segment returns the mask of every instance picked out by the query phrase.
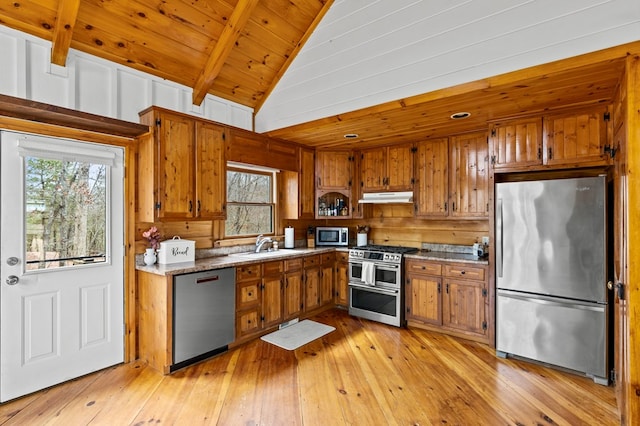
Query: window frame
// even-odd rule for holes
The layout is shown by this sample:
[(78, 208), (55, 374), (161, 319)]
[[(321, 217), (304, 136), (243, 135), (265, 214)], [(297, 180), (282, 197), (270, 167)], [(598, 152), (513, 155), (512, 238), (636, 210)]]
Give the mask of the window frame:
[[(263, 232), (247, 234), (227, 234), (227, 230), (226, 223), (228, 219), (225, 219), (223, 229), (225, 239), (234, 239), (253, 238), (259, 235), (272, 236), (276, 235), (277, 213), (277, 174), (280, 170), (246, 164), (228, 162), (225, 169), (225, 175), (230, 171), (235, 172), (267, 176), (270, 177), (270, 202), (266, 203), (250, 202), (239, 202), (229, 201), (228, 196), (228, 186), (225, 185), (225, 193), (227, 209), (227, 214), (230, 206), (236, 205), (259, 206), (269, 206), (271, 209), (271, 232)], [(227, 178), (227, 185), (228, 185), (228, 176)]]

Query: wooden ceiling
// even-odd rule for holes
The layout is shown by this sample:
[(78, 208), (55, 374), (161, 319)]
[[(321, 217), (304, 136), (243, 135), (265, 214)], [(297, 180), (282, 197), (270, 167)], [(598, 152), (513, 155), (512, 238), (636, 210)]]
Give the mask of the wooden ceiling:
[[(297, 142), (304, 145), (316, 147), (365, 148), (404, 142), (413, 142), (430, 138), (443, 137), (478, 130), (486, 131), (490, 122), (504, 119), (543, 114), (563, 109), (611, 102), (624, 69), (626, 56), (630, 51), (640, 52), (640, 43), (627, 45), (481, 80), (351, 112), (268, 132), (269, 136)], [(454, 120), (451, 115), (459, 112), (467, 112), (471, 114), (469, 118)], [(354, 139), (345, 139), (344, 135), (350, 133), (359, 135)]]
[[(258, 111), (303, 45), (332, 4), (333, 0), (22, 0), (0, 3), (0, 23), (52, 42), (52, 63), (65, 64), (69, 47), (192, 87), (194, 104), (199, 104), (207, 93), (251, 107)], [(268, 132), (270, 136), (314, 147), (367, 147), (418, 140), (477, 130), (486, 130), (489, 121), (533, 114), (541, 114), (567, 107), (610, 102), (623, 71), (626, 55), (640, 53), (640, 42), (621, 46), (383, 104)], [(462, 110), (472, 114), (464, 120), (452, 120), (449, 116)], [(358, 133), (357, 139), (345, 140), (346, 133)]]
[(52, 62), (61, 65), (65, 64), (69, 47), (137, 69), (193, 88), (193, 102), (199, 105), (208, 93), (258, 109), (331, 5), (333, 0), (99, 0), (21, 0), (0, 3), (0, 23), (41, 38), (52, 41)]

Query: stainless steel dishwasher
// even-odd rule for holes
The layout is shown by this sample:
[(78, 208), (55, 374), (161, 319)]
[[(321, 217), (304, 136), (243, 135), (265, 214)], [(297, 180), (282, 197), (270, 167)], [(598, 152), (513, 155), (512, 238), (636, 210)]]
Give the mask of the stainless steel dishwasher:
[(174, 276), (173, 288), (173, 363), (171, 371), (178, 369), (227, 350), (229, 344), (234, 340), (235, 330), (235, 268), (225, 268), (221, 269)]

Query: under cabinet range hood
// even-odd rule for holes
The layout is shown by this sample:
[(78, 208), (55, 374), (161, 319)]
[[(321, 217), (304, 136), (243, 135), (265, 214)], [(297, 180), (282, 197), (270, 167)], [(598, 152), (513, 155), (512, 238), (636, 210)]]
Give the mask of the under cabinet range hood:
[(391, 192), (369, 193), (364, 193), (362, 198), (358, 202), (361, 204), (381, 204), (404, 203), (413, 203), (413, 191), (404, 191), (402, 192)]

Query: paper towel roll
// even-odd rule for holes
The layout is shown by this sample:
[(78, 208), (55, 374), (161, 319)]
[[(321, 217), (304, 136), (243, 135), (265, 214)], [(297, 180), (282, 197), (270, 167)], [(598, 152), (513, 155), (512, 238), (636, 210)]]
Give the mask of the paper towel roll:
[(284, 241), (284, 247), (287, 248), (294, 248), (294, 228), (292, 227), (288, 227), (284, 229), (285, 238)]

